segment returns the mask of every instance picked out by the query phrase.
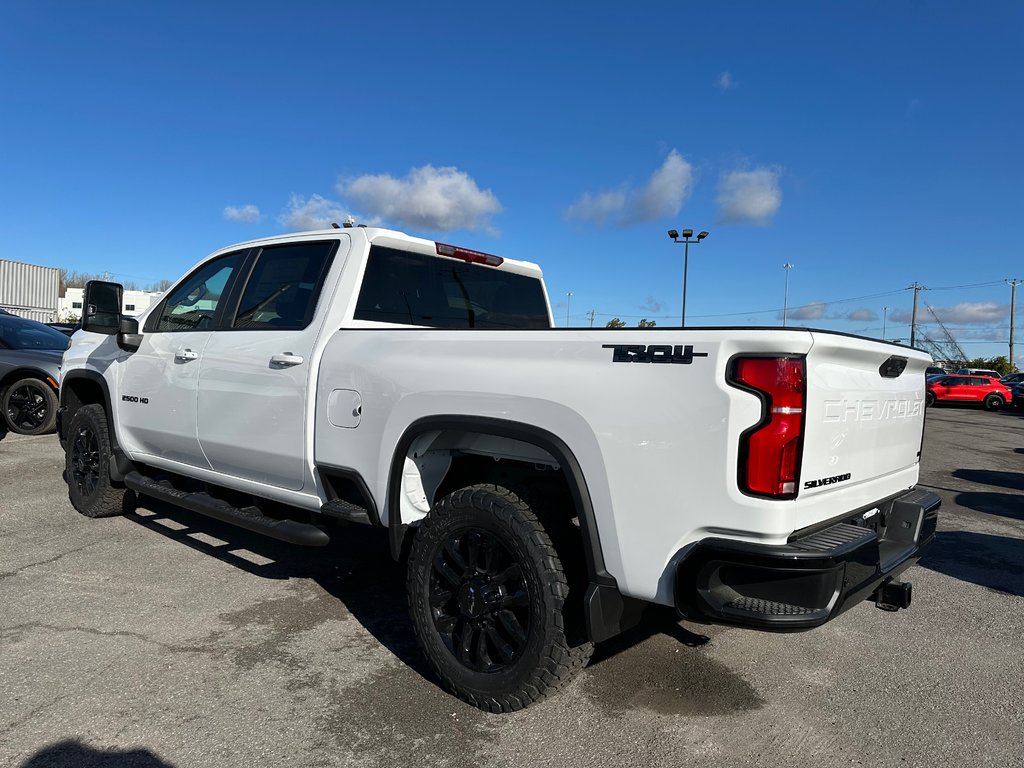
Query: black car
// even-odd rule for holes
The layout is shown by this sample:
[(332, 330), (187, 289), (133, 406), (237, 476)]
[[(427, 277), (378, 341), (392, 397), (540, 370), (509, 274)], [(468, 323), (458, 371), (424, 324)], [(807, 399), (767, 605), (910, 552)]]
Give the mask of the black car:
[(56, 420), (58, 385), (63, 354), (71, 341), (68, 337), (42, 323), (3, 312), (0, 316), (0, 432), (4, 428), (20, 434), (36, 435), (53, 431)]

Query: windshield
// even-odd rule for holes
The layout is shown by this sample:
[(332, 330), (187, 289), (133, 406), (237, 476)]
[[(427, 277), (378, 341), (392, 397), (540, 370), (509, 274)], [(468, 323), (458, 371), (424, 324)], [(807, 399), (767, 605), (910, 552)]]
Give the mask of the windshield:
[(0, 347), (9, 349), (22, 350), (51, 350), (64, 351), (69, 347), (70, 340), (66, 335), (43, 324), (32, 320), (4, 314), (0, 316)]

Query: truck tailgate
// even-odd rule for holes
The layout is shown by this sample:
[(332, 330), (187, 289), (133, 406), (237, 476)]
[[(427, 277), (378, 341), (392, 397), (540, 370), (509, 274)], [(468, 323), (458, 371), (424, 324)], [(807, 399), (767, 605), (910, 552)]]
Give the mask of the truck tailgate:
[(906, 472), (919, 462), (925, 414), (925, 369), (932, 359), (925, 353), (869, 340), (813, 332), (813, 345), (807, 356), (807, 395), (799, 499), (831, 495), (838, 504), (847, 491), (859, 485)]

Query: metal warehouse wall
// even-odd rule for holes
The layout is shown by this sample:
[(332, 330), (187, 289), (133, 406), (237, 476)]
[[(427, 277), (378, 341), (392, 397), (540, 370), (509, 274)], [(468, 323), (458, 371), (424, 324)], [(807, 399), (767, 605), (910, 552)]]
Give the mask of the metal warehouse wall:
[(58, 305), (59, 283), (59, 269), (6, 260), (0, 260), (0, 308), (6, 309), (14, 314), (43, 322), (51, 322), (56, 320)]

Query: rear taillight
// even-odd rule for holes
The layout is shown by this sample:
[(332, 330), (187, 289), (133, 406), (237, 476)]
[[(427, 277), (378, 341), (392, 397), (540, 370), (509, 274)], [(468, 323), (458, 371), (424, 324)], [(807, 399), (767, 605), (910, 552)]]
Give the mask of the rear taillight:
[(730, 384), (757, 394), (762, 400), (762, 420), (741, 436), (739, 459), (739, 486), (746, 493), (780, 499), (797, 497), (806, 393), (805, 361), (801, 357), (741, 357), (733, 360), (729, 377)]

